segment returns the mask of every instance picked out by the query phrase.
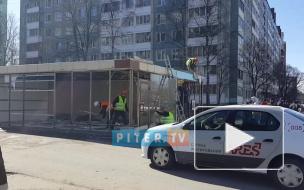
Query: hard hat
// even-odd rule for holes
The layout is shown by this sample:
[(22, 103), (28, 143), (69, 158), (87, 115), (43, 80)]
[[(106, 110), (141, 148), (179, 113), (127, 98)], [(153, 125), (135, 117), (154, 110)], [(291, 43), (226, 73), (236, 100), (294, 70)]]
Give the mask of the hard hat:
[(126, 90), (122, 90), (122, 94), (127, 94), (127, 91)]
[(99, 101), (95, 101), (94, 104), (95, 107), (100, 107), (98, 105), (101, 103)]
[(198, 58), (195, 58), (195, 62), (198, 63)]

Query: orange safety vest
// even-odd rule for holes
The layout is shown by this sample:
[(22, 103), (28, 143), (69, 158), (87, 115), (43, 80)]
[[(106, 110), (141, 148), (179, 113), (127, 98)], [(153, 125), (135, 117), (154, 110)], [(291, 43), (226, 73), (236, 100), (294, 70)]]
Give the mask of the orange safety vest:
[[(103, 108), (101, 107), (105, 106), (109, 107), (109, 102), (108, 101), (104, 101), (103, 103), (102, 101), (100, 107)], [(111, 110), (115, 109), (114, 108), (112, 104), (111, 105)]]

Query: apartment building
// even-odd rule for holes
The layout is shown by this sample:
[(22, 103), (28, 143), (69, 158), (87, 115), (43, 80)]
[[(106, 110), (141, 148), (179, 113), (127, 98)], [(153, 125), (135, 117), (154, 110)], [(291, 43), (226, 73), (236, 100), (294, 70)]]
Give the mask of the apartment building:
[(2, 48), (5, 44), (6, 38), (7, 27), (6, 23), (7, 17), (7, 0), (0, 0), (0, 49), (1, 47), (0, 54), (0, 66), (3, 66), (4, 64), (3, 58)]
[[(20, 54), (20, 64), (27, 64), (48, 63), (55, 62), (69, 62), (81, 60), (92, 60), (123, 59), (136, 56), (141, 58), (151, 60), (151, 1), (145, 0), (108, 0), (102, 1), (96, 0), (88, 7), (84, 1), (80, 0), (75, 1), (59, 0), (23, 0), (21, 3), (21, 14)], [(87, 28), (88, 19), (91, 26)], [(74, 6), (75, 12), (70, 8)], [(78, 24), (73, 24), (74, 20)], [(78, 46), (78, 50), (74, 49)]]
[[(171, 61), (172, 66), (178, 69), (185, 69), (185, 62), (190, 57), (199, 57), (199, 62), (196, 72), (201, 75), (209, 74), (209, 92), (210, 104), (218, 104), (218, 88), (220, 81), (217, 71), (219, 63), (223, 62), (223, 51), (218, 51), (218, 47), (224, 48), (228, 58), (224, 60), (229, 63), (229, 85), (223, 90), (220, 100), (221, 104), (240, 104), (245, 102), (252, 96), (249, 78), (242, 67), (243, 58), (240, 54), (245, 43), (249, 41), (261, 41), (269, 46), (269, 58), (275, 62), (281, 60), (283, 41), (281, 29), (276, 24), (276, 15), (274, 9), (270, 8), (267, 0), (234, 0), (228, 1), (218, 0), (214, 1), (182, 0), (96, 0), (94, 5), (89, 9), (85, 8), (84, 0), (21, 0), (20, 64), (31, 64), (57, 62), (68, 62), (82, 60), (94, 60), (123, 59), (136, 56), (144, 59), (151, 60), (157, 65), (164, 65), (164, 58), (167, 54)], [(67, 10), (63, 5), (68, 2), (76, 3), (74, 11)], [(278, 89), (274, 83), (267, 89), (274, 95)], [(213, 16), (209, 21), (205, 20), (208, 14)], [(255, 95), (262, 97), (262, 91), (258, 91)], [(71, 21), (75, 17), (76, 27)], [(75, 52), (75, 46), (80, 48)], [(88, 14), (90, 19), (88, 24)], [(76, 35), (80, 39), (75, 39)]]

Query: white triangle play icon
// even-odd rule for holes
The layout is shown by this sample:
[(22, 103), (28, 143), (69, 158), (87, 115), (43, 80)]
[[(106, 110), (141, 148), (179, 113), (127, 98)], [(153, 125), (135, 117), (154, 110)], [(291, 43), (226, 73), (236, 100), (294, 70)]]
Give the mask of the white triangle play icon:
[(254, 137), (246, 133), (241, 131), (230, 125), (226, 123), (225, 128), (226, 126), (225, 133), (225, 152), (228, 153), (232, 150), (233, 150), (238, 147), (254, 139)]

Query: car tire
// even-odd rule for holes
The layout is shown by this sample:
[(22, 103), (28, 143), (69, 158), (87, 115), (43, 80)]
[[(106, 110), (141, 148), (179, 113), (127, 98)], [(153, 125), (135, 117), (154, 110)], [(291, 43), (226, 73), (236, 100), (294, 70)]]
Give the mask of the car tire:
[(174, 152), (171, 147), (152, 147), (149, 157), (151, 161), (152, 167), (159, 169), (169, 169), (173, 167), (176, 163), (175, 156)]
[[(299, 159), (291, 157), (286, 157), (284, 161), (284, 165), (283, 169), (279, 170), (273, 170), (269, 171), (269, 174), (273, 181), (274, 181), (278, 188), (285, 190), (303, 190), (304, 188), (304, 166), (303, 162)], [(282, 163), (283, 162), (276, 162), (273, 166), (272, 168), (277, 168), (281, 167)]]

